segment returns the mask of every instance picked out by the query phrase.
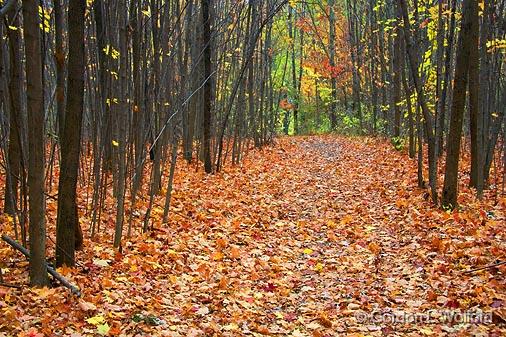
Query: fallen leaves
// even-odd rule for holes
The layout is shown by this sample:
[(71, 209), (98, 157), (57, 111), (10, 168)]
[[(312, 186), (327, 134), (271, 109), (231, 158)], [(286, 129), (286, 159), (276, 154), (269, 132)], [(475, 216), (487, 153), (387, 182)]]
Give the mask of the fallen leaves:
[(96, 305), (90, 302), (87, 302), (81, 299), (79, 301), (79, 306), (81, 310), (86, 311), (93, 311), (97, 310), (97, 309)]
[(211, 256), (214, 261), (220, 261), (224, 258), (224, 254), (220, 251), (217, 251), (213, 252)]
[[(467, 310), (474, 307), (500, 312), (506, 305), (505, 283), (500, 267), (467, 275), (463, 271), (506, 258), (504, 239), (505, 200), (488, 197), (481, 204), (471, 199), (463, 188), (464, 207), (456, 213), (448, 213), (432, 207), (424, 198), (425, 191), (416, 189), (416, 163), (377, 140), (330, 137), (299, 137), (279, 139), (277, 146), (252, 152), (239, 167), (228, 167), (218, 175), (206, 177), (180, 163), (174, 181), (174, 209), (165, 225), (160, 221), (163, 196), (156, 196), (152, 233), (141, 233), (142, 219), (134, 216), (131, 239), (125, 241), (121, 255), (111, 248), (110, 240), (114, 225), (114, 205), (104, 210), (104, 228), (77, 258), (84, 266), (60, 271), (82, 288), (83, 298), (78, 300), (62, 289), (21, 290), (0, 288), (0, 329), (6, 329), (14, 335), (32, 333), (46, 336), (58, 334), (78, 337), (102, 335), (199, 336), (209, 335), (226, 336), (378, 336), (384, 334), (403, 336), (413, 332), (413, 327), (395, 324), (383, 327), (373, 322), (358, 322), (355, 315), (385, 309), (409, 313), (433, 310)], [(451, 327), (435, 324), (416, 326), (416, 335), (442, 335), (443, 328), (469, 335), (486, 332), (501, 335), (501, 327), (477, 325)], [(27, 275), (14, 273), (27, 268), (9, 268), (5, 276), (18, 281)], [(15, 261), (17, 257), (10, 249), (1, 249), (0, 254), (7, 261)], [(144, 214), (147, 201), (142, 199), (134, 206), (136, 214)], [(51, 221), (56, 207), (50, 203), (48, 216)], [(81, 219), (87, 224), (90, 220), (84, 214)]]
[(108, 260), (96, 259), (92, 261), (95, 266), (103, 267), (107, 267), (109, 266), (109, 262)]
[(241, 250), (235, 246), (231, 248), (230, 253), (230, 257), (233, 259), (237, 259), (241, 257)]
[(304, 249), (303, 253), (309, 255), (311, 255), (313, 252), (313, 250), (309, 248), (305, 248), (307, 249)]
[(370, 242), (367, 247), (373, 254), (377, 255), (379, 254), (381, 250), (381, 246), (375, 242)]
[(105, 323), (106, 321), (103, 315), (99, 315), (86, 319), (86, 322), (93, 325), (97, 325)]

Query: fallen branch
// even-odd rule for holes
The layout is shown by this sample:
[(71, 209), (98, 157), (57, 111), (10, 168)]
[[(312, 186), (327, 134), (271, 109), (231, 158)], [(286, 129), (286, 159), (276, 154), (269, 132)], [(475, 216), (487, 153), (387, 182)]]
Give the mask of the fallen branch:
[(0, 286), (1, 286), (9, 288), (21, 289), (22, 287), (18, 285), (11, 284), (3, 282), (0, 282)]
[(501, 261), (503, 262), (500, 262), (485, 266), (469, 270), (463, 272), (464, 274), (471, 273), (483, 270), (489, 269), (502, 265), (506, 264), (506, 261)]
[[(71, 290), (71, 293), (79, 297), (81, 294), (78, 288), (70, 283), (61, 275), (57, 272), (53, 266), (46, 264), (47, 271), (51, 275), (61, 283), (62, 285)], [(2, 239), (15, 249), (19, 251), (29, 260), (30, 258), (30, 254), (29, 250), (24, 247), (13, 239), (6, 235), (2, 235)]]

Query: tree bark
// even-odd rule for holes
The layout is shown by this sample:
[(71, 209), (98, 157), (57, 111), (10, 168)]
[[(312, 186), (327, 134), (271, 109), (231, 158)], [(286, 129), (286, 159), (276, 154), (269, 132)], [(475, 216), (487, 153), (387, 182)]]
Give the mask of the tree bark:
[[(456, 63), (452, 104), (449, 133), (448, 137), (445, 174), (442, 199), (442, 206), (446, 208), (452, 209), (457, 206), (458, 180), (458, 170), (464, 109), (466, 101), (466, 90), (468, 85), (470, 64), (471, 56), (474, 45), (477, 41), (474, 36), (478, 31), (478, 5), (477, 0), (464, 0), (463, 7), (463, 16), (459, 35), (458, 50), (456, 59)], [(472, 67), (478, 66), (474, 64)]]
[[(331, 68), (335, 70), (336, 62), (336, 54), (335, 41), (336, 37), (335, 26), (335, 0), (328, 0), (329, 12), (329, 61)], [(335, 76), (331, 73), (331, 91), (330, 114), (331, 127), (334, 131), (337, 127), (337, 80)]]
[(85, 51), (84, 44), (84, 17), (86, 4), (85, 0), (70, 0), (68, 14), (70, 18), (68, 30), (69, 42), (68, 83), (68, 92), (61, 145), (61, 156), (60, 177), (58, 193), (57, 233), (56, 240), (56, 267), (64, 265), (75, 266), (75, 249), (80, 249), (82, 245), (82, 234), (80, 230), (77, 203), (77, 181), (78, 177), (81, 133), (83, 114), (85, 61), (84, 56)]
[(211, 48), (211, 25), (210, 8), (213, 0), (201, 0), (202, 12), (203, 36), (203, 43), (202, 47), (203, 51), (204, 69), (204, 73), (205, 81), (203, 91), (204, 89), (204, 104), (202, 124), (203, 134), (203, 152), (205, 172), (208, 173), (212, 173), (212, 167), (210, 147), (212, 112), (212, 101), (213, 97), (212, 92), (212, 71)]
[(411, 26), (409, 18), (406, 0), (398, 0), (404, 23), (404, 35), (408, 57), (414, 84), (417, 92), (418, 102), (421, 108), (424, 119), (425, 132), (427, 136), (428, 146), (429, 178), (429, 182), (431, 189), (432, 202), (437, 203), (437, 166), (435, 146), (435, 140), (433, 128), (433, 117), (428, 107), (423, 88), (418, 72), (418, 64), (411, 38)]
[[(22, 162), (22, 116), (22, 104), (21, 89), (22, 80), (21, 45), (20, 40), (21, 29), (12, 30), (7, 28), (7, 33), (9, 40), (10, 77), (8, 83), (9, 99), (10, 103), (9, 126), (9, 138), (6, 179), (4, 211), (14, 217), (17, 209), (18, 193), (19, 180), (21, 176)], [(20, 25), (19, 16), (15, 11), (9, 11), (9, 18), (10, 24), (16, 27)]]
[(476, 27), (467, 38), (471, 42), (471, 47), (469, 65), (469, 84), (468, 82), (469, 94), (470, 122), (471, 144), (471, 161), (470, 186), (476, 187), (478, 199), (482, 197), (484, 184), (483, 177), (483, 171), (484, 167), (483, 162), (484, 153), (483, 142), (484, 138), (483, 121), (483, 114), (484, 110), (480, 105), (481, 100), (479, 96), (480, 92), (480, 75), (479, 28), (479, 19), (477, 14), (473, 16), (473, 27)]
[(46, 270), (47, 266), (45, 254), (46, 244), (44, 180), (44, 116), (42, 70), (40, 23), (38, 12), (38, 0), (23, 0), (24, 36), (25, 44), (27, 96), (27, 103), (28, 121), (30, 128), (28, 135), (29, 154), (28, 167), (29, 207), (30, 226), (29, 224), (31, 257), (30, 262), (30, 283), (34, 286), (47, 286), (48, 278)]

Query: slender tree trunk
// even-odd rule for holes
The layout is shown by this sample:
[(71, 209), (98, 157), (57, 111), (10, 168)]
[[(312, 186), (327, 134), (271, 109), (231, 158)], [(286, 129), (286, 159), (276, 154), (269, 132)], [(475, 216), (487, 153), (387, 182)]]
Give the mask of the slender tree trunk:
[(440, 150), (439, 142), (440, 140), (439, 135), (442, 131), (442, 125), (444, 122), (444, 112), (442, 108), (445, 104), (442, 104), (442, 82), (444, 41), (443, 9), (443, 0), (438, 0), (438, 10), (437, 33), (436, 67), (436, 99), (435, 130), (436, 152), (437, 152), (436, 156), (439, 156), (439, 148)]
[[(401, 40), (402, 36), (401, 32), (397, 32), (397, 36), (394, 37), (393, 56), (393, 69), (394, 73), (392, 90), (393, 88), (392, 98), (392, 102), (394, 113), (394, 118), (393, 137), (400, 137), (401, 127), (401, 110), (399, 104), (401, 100), (401, 77), (402, 65), (401, 60), (404, 55), (401, 55)], [(401, 15), (399, 12), (399, 8), (397, 6), (398, 17), (399, 22)], [(399, 26), (399, 30), (401, 29)]]
[(62, 0), (54, 0), (55, 24), (55, 49), (56, 71), (56, 95), (57, 109), (58, 131), (58, 135), (60, 142), (60, 147), (64, 136), (65, 97), (65, 62), (64, 39), (63, 33), (64, 25), (64, 11), (62, 3)]
[[(489, 95), (493, 91), (493, 85), (489, 85), (490, 81), (490, 55), (487, 51), (487, 42), (490, 38), (490, 25), (493, 15), (493, 7), (489, 0), (485, 0), (480, 33), (480, 42), (479, 49), (480, 57), (479, 84), (480, 84), (478, 97), (479, 103), (479, 115), (482, 121), (475, 121), (477, 125), (482, 127), (482, 135), (481, 144), (474, 143), (480, 145), (481, 149), (474, 149), (475, 153), (475, 158), (480, 160), (482, 168), (477, 167), (480, 163), (476, 160), (471, 160), (471, 175), (470, 186), (475, 186), (478, 190), (481, 184), (485, 185), (486, 180), (485, 177), (486, 175), (488, 180), (488, 173), (485, 173), (486, 169), (486, 154), (488, 145), (490, 122), (490, 98), (494, 95)], [(479, 182), (479, 176), (481, 173), (483, 182)], [(483, 158), (477, 158), (476, 155), (481, 156)], [(481, 155), (482, 151), (485, 154)]]
[(438, 100), (439, 111), (438, 118), (438, 128), (436, 136), (437, 138), (437, 153), (439, 157), (442, 154), (444, 146), (444, 134), (448, 92), (450, 88), (452, 70), (453, 50), (456, 20), (456, 0), (451, 0), (452, 4), (450, 24), (448, 31), (447, 45), (446, 49), (444, 70), (445, 68), (444, 80), (442, 84), (441, 96)]
[[(408, 114), (409, 142), (408, 147), (409, 145), (409, 154), (410, 158), (414, 158), (416, 150), (415, 149), (415, 143), (414, 126), (413, 115), (414, 115), (411, 98), (412, 94), (410, 86), (408, 80), (408, 75), (404, 69), (402, 69), (402, 74), (401, 74), (407, 105)], [(417, 123), (417, 128), (419, 128), (418, 121)]]
[[(329, 61), (331, 68), (335, 70), (336, 62), (336, 50), (335, 41), (336, 37), (335, 26), (335, 0), (328, 0), (329, 12)], [(331, 91), (330, 114), (331, 127), (334, 131), (337, 127), (337, 80), (333, 73), (331, 75)]]
[(205, 79), (204, 90), (204, 106), (202, 123), (203, 133), (203, 145), (204, 164), (206, 173), (212, 173), (211, 153), (210, 153), (212, 110), (212, 101), (213, 97), (212, 92), (212, 71), (211, 48), (211, 26), (210, 7), (212, 4), (213, 0), (201, 0), (202, 12), (203, 36), (203, 43), (202, 47), (204, 56), (204, 75)]
[(68, 15), (73, 19), (69, 21), (68, 33), (69, 39), (68, 87), (68, 94), (61, 145), (61, 167), (58, 194), (57, 230), (56, 245), (56, 266), (64, 265), (73, 266), (75, 262), (75, 250), (82, 247), (82, 231), (80, 235), (80, 240), (76, 240), (75, 234), (79, 227), (79, 221), (77, 203), (77, 184), (79, 165), (81, 131), (83, 115), (85, 62), (84, 57), (84, 17), (86, 4), (85, 0), (70, 0)]
[(482, 197), (484, 184), (483, 177), (483, 171), (484, 167), (483, 163), (484, 153), (483, 142), (484, 138), (483, 121), (483, 115), (484, 109), (479, 106), (481, 101), (479, 96), (480, 90), (480, 71), (479, 67), (480, 63), (479, 56), (479, 19), (477, 13), (474, 17), (474, 22), (473, 27), (477, 25), (468, 38), (471, 44), (469, 67), (469, 84), (468, 82), (469, 94), (470, 122), (471, 144), (471, 161), (470, 186), (476, 187), (478, 199)]
[(428, 107), (423, 88), (418, 72), (418, 64), (413, 45), (411, 35), (411, 26), (409, 18), (406, 0), (398, 0), (400, 7), (404, 23), (404, 36), (406, 44), (406, 48), (412, 76), (416, 91), (417, 91), (418, 103), (420, 105), (424, 119), (425, 132), (427, 136), (428, 146), (429, 178), (429, 183), (431, 187), (431, 194), (433, 202), (437, 204), (437, 166), (435, 146), (435, 140), (433, 128), (433, 117)]
[[(5, 198), (4, 211), (12, 216), (16, 214), (18, 198), (18, 192), (19, 182), (21, 177), (22, 161), (22, 115), (21, 79), (22, 65), (20, 36), (21, 30), (7, 29), (9, 44), (10, 75), (8, 88), (10, 105), (9, 124), (9, 139), (7, 164), (8, 164), (6, 175)], [(14, 27), (18, 27), (20, 23), (19, 16), (14, 10), (9, 12), (9, 18), (10, 24)]]
[(48, 284), (48, 278), (46, 268), (46, 258), (45, 254), (46, 246), (45, 209), (44, 178), (44, 116), (41, 50), (40, 23), (38, 12), (38, 2), (34, 0), (23, 0), (24, 33), (26, 64), (27, 101), (28, 121), (30, 128), (28, 135), (29, 154), (28, 167), (30, 234), (30, 283), (34, 286), (44, 286)]
[(118, 171), (117, 180), (118, 184), (116, 196), (117, 196), (117, 206), (114, 241), (114, 247), (120, 247), (123, 232), (124, 218), (126, 183), (126, 171), (127, 129), (129, 105), (127, 101), (127, 77), (128, 73), (127, 52), (127, 8), (125, 3), (118, 7), (119, 13), (119, 34), (120, 56), (120, 65), (119, 69), (120, 75), (120, 86), (119, 90), (120, 112), (117, 117), (119, 126), (117, 145), (118, 151)]
[(453, 209), (457, 206), (458, 180), (458, 170), (463, 119), (466, 100), (466, 90), (468, 86), (469, 74), (470, 67), (477, 67), (477, 64), (470, 65), (474, 47), (476, 49), (478, 29), (478, 5), (477, 0), (464, 0), (463, 7), (463, 16), (459, 36), (458, 49), (456, 63), (450, 126), (447, 144), (446, 164), (442, 200), (442, 207)]

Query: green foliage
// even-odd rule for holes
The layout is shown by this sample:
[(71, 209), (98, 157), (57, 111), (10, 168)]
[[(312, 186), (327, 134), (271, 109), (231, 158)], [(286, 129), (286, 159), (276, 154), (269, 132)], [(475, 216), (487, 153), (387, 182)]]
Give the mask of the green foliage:
[(391, 143), (396, 150), (398, 151), (402, 151), (404, 148), (405, 144), (405, 140), (401, 137), (392, 137), (391, 139)]

